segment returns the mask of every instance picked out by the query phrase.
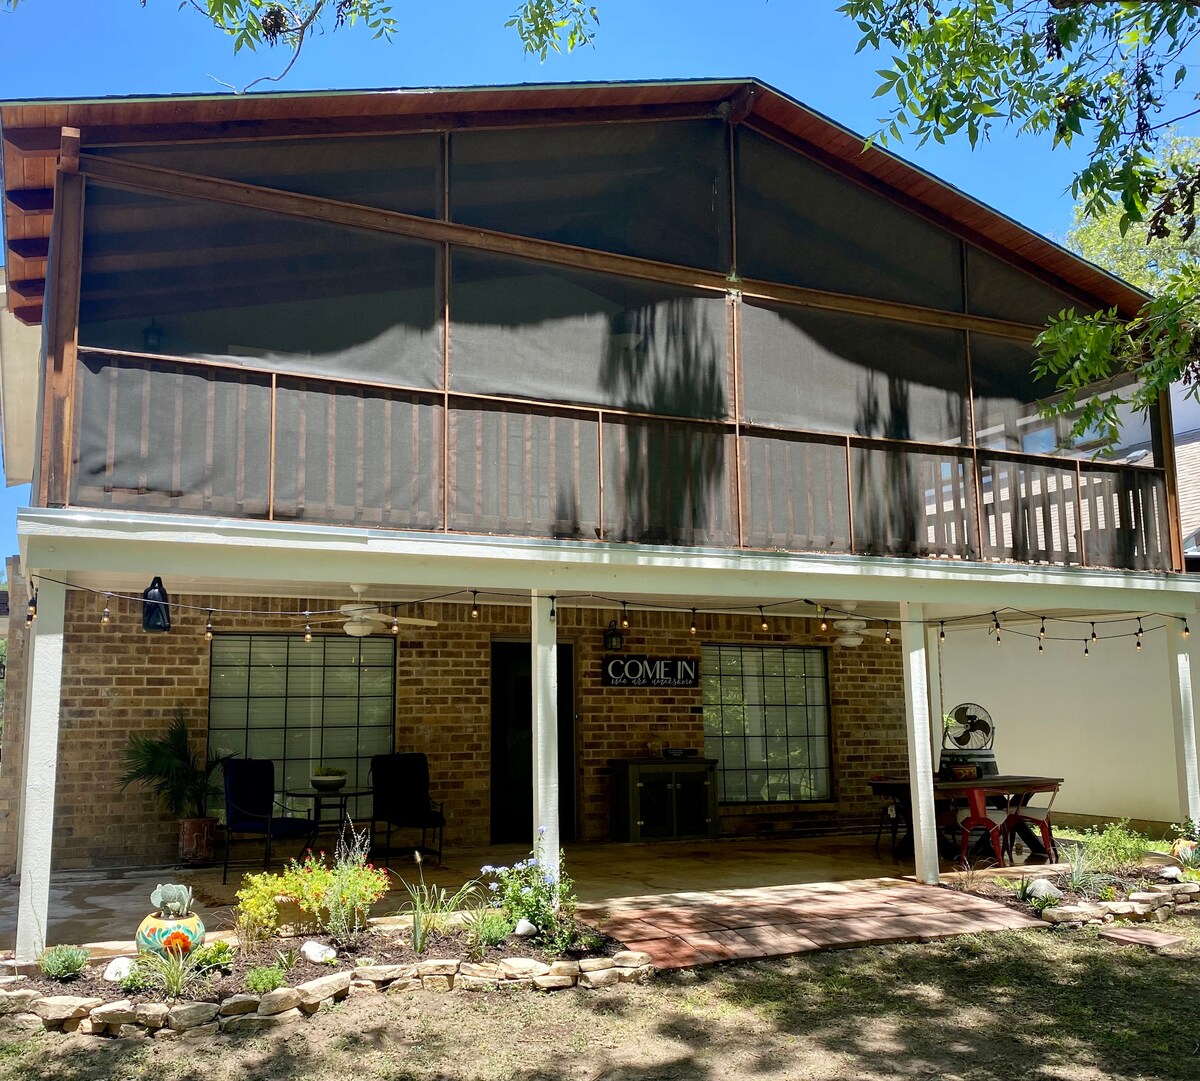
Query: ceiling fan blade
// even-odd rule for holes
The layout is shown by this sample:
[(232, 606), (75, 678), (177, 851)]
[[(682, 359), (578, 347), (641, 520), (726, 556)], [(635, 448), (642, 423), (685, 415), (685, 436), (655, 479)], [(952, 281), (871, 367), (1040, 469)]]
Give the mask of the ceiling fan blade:
[[(437, 620), (428, 619), (416, 617), (397, 617), (396, 621), (402, 625), (406, 625), (422, 627), (436, 627), (439, 625)], [(389, 623), (392, 621), (386, 616), (382, 618), (385, 623)]]

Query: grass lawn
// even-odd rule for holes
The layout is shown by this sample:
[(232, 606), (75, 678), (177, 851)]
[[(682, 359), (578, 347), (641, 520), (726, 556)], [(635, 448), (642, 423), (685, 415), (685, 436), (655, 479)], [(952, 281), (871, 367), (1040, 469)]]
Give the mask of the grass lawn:
[(327, 1079), (331, 1081), (448, 1081), (462, 1079), (633, 1081), (919, 1078), (956, 1079), (1197, 1079), (1200, 1071), (1200, 919), (1179, 917), (1161, 928), (1183, 935), (1187, 943), (1168, 956), (1109, 945), (1088, 932), (1022, 932), (826, 953), (682, 973), (602, 992), (457, 994), (410, 993), (362, 995), (291, 1029), (254, 1037), (127, 1041), (17, 1033), (0, 1017), (0, 1081), (132, 1079), (194, 1081), (257, 1079)]

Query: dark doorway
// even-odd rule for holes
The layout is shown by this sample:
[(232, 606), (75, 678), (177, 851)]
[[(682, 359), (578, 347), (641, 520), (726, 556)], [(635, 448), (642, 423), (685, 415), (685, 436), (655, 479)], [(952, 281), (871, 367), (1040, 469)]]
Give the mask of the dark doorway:
[[(531, 645), (527, 642), (493, 642), (491, 658), (491, 843), (532, 843), (532, 674)], [(573, 646), (558, 644), (558, 751), (560, 786), (560, 829), (563, 842), (576, 838), (575, 698)]]

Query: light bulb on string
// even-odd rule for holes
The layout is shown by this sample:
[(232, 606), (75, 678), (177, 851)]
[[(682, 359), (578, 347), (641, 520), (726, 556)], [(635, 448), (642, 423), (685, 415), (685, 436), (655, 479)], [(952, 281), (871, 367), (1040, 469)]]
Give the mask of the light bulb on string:
[(550, 598), (550, 602), (549, 621), (553, 623), (556, 621), (556, 597), (552, 595)]
[(1084, 657), (1087, 658), (1090, 656), (1089, 644), (1085, 639)]
[(1094, 620), (1091, 624), (1090, 642), (1097, 642), (1098, 638), (1095, 628)]
[(885, 620), (885, 644), (890, 646), (892, 644), (892, 640), (890, 628), (890, 620)]
[(1190, 630), (1187, 619), (1185, 617), (1183, 620), (1182, 636), (1186, 639), (1190, 637)]
[(821, 616), (820, 630), (823, 633), (827, 632), (829, 628), (828, 622), (825, 615), (825, 610), (822, 606), (818, 606), (818, 611)]
[(313, 640), (313, 635), (310, 620), (311, 613), (307, 609), (304, 613), (306, 622), (304, 628), (304, 641), (310, 644)]
[(692, 607), (691, 614), (691, 621), (689, 629), (690, 634), (694, 636), (697, 634), (696, 615), (696, 609)]
[(1044, 639), (1046, 635), (1045, 619), (1046, 618), (1042, 617), (1039, 632), (1039, 639)]
[(111, 621), (111, 613), (107, 602), (110, 595), (106, 593), (105, 596), (106, 599), (104, 607), (102, 611), (100, 621), (102, 625), (108, 625)]
[(206, 641), (212, 641), (213, 635), (212, 610), (210, 609), (207, 614), (204, 637)]
[(400, 628), (398, 614), (394, 613), (390, 628), (392, 635), (398, 635)]
[(1141, 652), (1143, 648), (1142, 641), (1139, 636), (1136, 640), (1136, 644), (1135, 648), (1137, 652)]
[(627, 602), (621, 601), (622, 611), (622, 616), (621, 623), (622, 629), (628, 629), (630, 625), (628, 615)]
[(944, 643), (946, 639), (944, 627), (944, 621), (940, 621), (939, 636), (939, 641)]
[(1038, 645), (1038, 651), (1040, 655), (1045, 653), (1043, 642), (1039, 640)]
[(760, 616), (760, 629), (765, 632), (769, 630), (769, 624), (766, 618), (762, 605), (758, 605), (758, 609)]
[(992, 611), (992, 625), (990, 629), (991, 633), (999, 633), (1000, 625), (996, 612)]
[(27, 626), (37, 619), (37, 591), (36, 588), (27, 602), (26, 617)]
[(472, 606), (470, 612), (470, 619), (477, 620), (480, 616), (480, 611), (478, 605), (478, 590), (472, 590)]
[(1138, 642), (1138, 646), (1140, 649), (1142, 639), (1144, 632), (1141, 617), (1138, 617), (1137, 622), (1138, 625), (1135, 634)]

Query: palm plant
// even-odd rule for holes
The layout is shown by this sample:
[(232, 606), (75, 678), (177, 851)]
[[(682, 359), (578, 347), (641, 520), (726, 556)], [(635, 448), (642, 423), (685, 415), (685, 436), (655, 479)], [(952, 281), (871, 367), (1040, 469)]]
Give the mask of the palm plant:
[(172, 713), (172, 722), (166, 734), (159, 737), (131, 736), (123, 755), (126, 769), (117, 785), (122, 791), (134, 782), (149, 786), (172, 816), (206, 818), (211, 774), (232, 755), (201, 758), (191, 745), (184, 710), (178, 707)]

